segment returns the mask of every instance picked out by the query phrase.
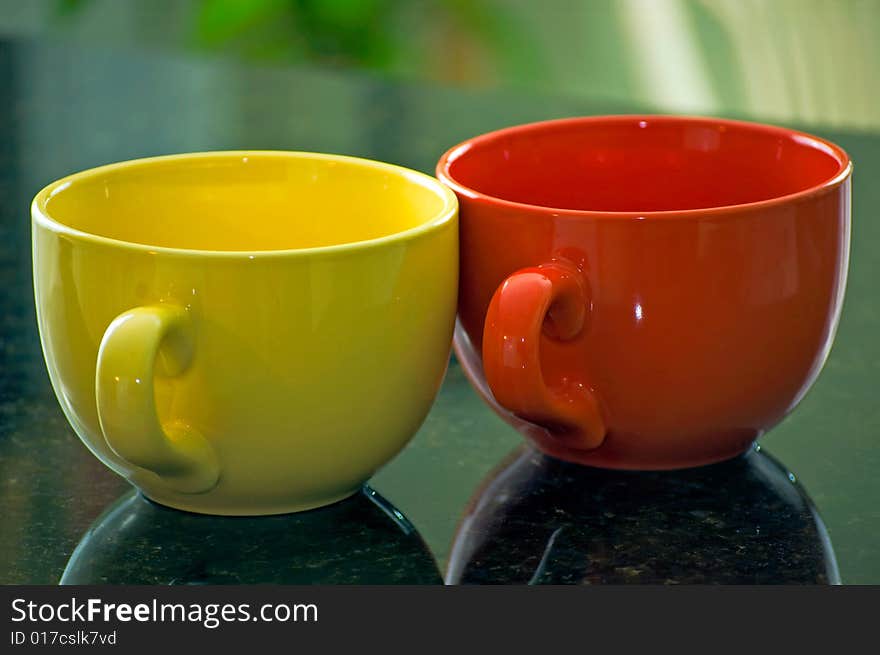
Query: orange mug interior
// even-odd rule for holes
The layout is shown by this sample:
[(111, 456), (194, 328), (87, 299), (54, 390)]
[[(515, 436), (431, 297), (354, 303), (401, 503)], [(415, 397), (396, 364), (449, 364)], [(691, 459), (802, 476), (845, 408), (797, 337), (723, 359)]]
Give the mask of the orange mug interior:
[(516, 203), (559, 209), (607, 212), (647, 212), (701, 209), (752, 203), (792, 195), (818, 185), (836, 176), (846, 165), (846, 157), (826, 143), (795, 133), (766, 126), (682, 119), (632, 120), (627, 116), (609, 119), (580, 121), (576, 130), (565, 120), (546, 123), (539, 129), (510, 128), (479, 137), (452, 152), (447, 159), (447, 175), (458, 184), (487, 196)]

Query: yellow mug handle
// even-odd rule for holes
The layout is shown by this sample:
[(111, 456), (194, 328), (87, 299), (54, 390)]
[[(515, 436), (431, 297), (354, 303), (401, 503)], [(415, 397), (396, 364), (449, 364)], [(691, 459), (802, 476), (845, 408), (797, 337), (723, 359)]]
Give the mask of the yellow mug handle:
[(191, 363), (195, 343), (193, 320), (188, 311), (181, 306), (160, 304), (135, 308), (121, 314), (107, 327), (99, 349), (96, 372), (96, 397), (99, 422), (107, 444), (120, 457), (130, 463), (156, 473), (173, 490), (184, 493), (202, 493), (214, 487), (219, 477), (219, 461), (213, 447), (203, 435), (183, 421), (174, 421), (163, 427), (156, 409), (154, 393), (154, 373), (157, 363), (169, 377), (181, 374)]

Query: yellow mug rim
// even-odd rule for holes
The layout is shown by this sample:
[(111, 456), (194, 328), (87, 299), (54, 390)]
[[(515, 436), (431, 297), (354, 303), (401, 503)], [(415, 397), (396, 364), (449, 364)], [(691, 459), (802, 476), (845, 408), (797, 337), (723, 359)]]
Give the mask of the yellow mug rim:
[[(90, 168), (61, 178), (47, 185), (36, 194), (31, 205), (32, 222), (50, 231), (77, 239), (110, 246), (157, 254), (226, 258), (287, 257), (340, 253), (382, 246), (408, 240), (430, 232), (451, 222), (457, 214), (458, 201), (453, 191), (437, 179), (424, 173), (398, 165), (352, 156), (302, 151), (268, 150), (222, 150), (171, 154), (123, 161)], [(52, 218), (46, 208), (49, 199), (77, 182), (116, 170), (151, 166), (166, 161), (222, 157), (237, 158), (252, 156), (264, 156), (341, 162), (389, 172), (433, 192), (443, 200), (443, 207), (435, 216), (413, 227), (376, 238), (315, 247), (243, 251), (179, 248), (139, 243), (86, 232), (66, 225)]]

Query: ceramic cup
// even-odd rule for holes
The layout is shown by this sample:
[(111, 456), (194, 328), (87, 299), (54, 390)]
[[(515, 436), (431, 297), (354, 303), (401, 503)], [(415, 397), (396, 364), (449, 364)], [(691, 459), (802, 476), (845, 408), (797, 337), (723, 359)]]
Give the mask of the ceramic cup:
[(493, 408), (549, 455), (589, 465), (626, 469), (669, 469), (706, 464), (735, 456), (795, 408), (818, 375), (830, 349), (843, 302), (849, 251), (851, 163), (843, 149), (814, 136), (776, 127), (717, 119), (667, 116), (618, 116), (565, 119), (515, 127), (476, 137), (449, 150), (438, 162), (437, 175), (459, 195), (461, 218), (461, 274), (455, 348), (468, 377)]
[(454, 322), (458, 267), (457, 201), (451, 191), (429, 176), (387, 164), (340, 156), (285, 152), (220, 152), (163, 157), (115, 164), (72, 175), (43, 188), (32, 204), (34, 276), (38, 322), (48, 372), (63, 410), (77, 434), (100, 460), (161, 504), (201, 513), (257, 515), (305, 510), (347, 497), (409, 442), (427, 414), (446, 370)]

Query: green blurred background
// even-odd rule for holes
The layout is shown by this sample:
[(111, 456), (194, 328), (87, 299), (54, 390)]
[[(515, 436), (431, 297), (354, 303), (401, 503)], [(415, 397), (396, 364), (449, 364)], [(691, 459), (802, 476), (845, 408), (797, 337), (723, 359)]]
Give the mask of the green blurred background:
[(554, 94), (629, 102), (661, 111), (747, 116), (768, 121), (874, 130), (880, 123), (880, 84), (880, 0), (131, 0), (0, 0), (0, 32), (111, 45), (194, 51), (274, 65), (305, 65), (368, 70), (380, 75), (465, 85), (524, 88)]

